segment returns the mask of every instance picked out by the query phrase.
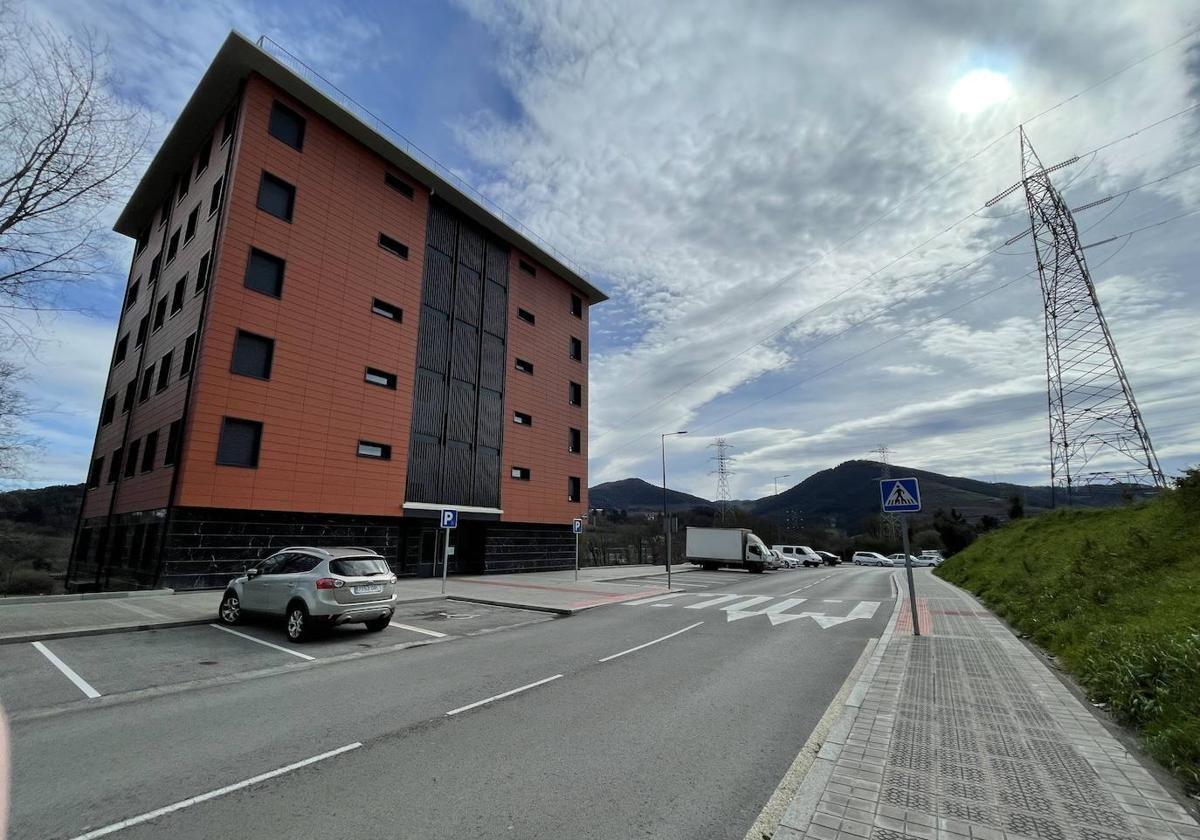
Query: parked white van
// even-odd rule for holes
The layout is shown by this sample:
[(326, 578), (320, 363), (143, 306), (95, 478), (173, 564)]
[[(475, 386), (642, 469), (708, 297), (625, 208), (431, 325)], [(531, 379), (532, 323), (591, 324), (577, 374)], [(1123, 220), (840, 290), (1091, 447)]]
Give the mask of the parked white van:
[(811, 567), (821, 566), (824, 562), (823, 558), (811, 548), (807, 546), (787, 545), (772, 545), (773, 549), (779, 551), (782, 556), (787, 560), (795, 560), (805, 567)]

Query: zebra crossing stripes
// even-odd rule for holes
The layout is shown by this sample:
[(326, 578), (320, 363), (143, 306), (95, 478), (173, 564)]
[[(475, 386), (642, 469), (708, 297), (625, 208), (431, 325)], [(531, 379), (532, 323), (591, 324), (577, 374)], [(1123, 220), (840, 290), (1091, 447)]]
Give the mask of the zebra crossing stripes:
[[(847, 601), (836, 599), (824, 599), (820, 604), (853, 605), (845, 615), (831, 615), (822, 610), (792, 611), (808, 601), (804, 598), (765, 596), (750, 596), (743, 594), (709, 594), (693, 592), (678, 592), (625, 602), (625, 606), (646, 606), (666, 608), (677, 606), (690, 610), (714, 609), (725, 614), (727, 623), (764, 615), (773, 627), (809, 617), (823, 630), (851, 621), (872, 619), (881, 604), (877, 601)], [(680, 599), (696, 599), (693, 603), (681, 603)], [(834, 608), (840, 612), (844, 607), (839, 606)]]

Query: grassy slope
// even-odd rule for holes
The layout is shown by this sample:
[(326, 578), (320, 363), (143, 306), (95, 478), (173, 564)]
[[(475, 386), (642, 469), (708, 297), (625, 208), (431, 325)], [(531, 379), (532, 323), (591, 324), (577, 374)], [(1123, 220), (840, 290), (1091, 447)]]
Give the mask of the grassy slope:
[(1057, 657), (1097, 702), (1104, 702), (1117, 719), (1137, 730), (1148, 752), (1194, 790), (1200, 787), (1200, 475), (1194, 472), (1187, 485), (1147, 504), (1117, 509), (1060, 511), (1021, 521), (985, 536), (936, 571), (942, 577), (975, 593), (993, 610)]

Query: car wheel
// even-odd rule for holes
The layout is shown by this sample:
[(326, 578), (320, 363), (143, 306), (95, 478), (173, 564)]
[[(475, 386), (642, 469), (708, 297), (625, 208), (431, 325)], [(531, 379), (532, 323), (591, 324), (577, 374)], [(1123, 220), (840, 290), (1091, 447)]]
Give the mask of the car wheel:
[(235, 592), (231, 591), (225, 594), (219, 606), (218, 616), (221, 623), (227, 625), (234, 625), (240, 623), (242, 616), (240, 601), (238, 596)]
[(365, 622), (365, 626), (369, 632), (380, 632), (389, 626), (391, 615), (386, 615), (379, 618), (370, 620)]
[(288, 609), (286, 625), (287, 637), (294, 642), (300, 642), (306, 640), (310, 634), (310, 624), (308, 611), (302, 602), (294, 602)]

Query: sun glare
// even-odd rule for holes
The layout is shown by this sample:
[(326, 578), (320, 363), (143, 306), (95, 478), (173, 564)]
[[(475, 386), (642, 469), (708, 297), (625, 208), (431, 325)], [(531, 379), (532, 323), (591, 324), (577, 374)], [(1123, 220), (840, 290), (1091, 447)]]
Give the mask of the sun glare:
[(954, 84), (949, 95), (950, 104), (959, 112), (970, 115), (977, 114), (984, 110), (1009, 98), (1012, 92), (1011, 84), (1005, 75), (986, 69), (976, 69), (965, 74)]

